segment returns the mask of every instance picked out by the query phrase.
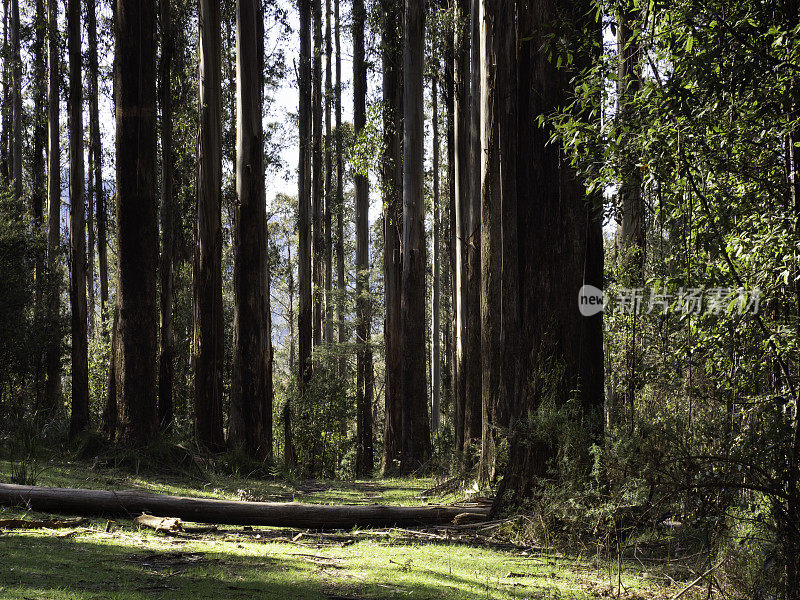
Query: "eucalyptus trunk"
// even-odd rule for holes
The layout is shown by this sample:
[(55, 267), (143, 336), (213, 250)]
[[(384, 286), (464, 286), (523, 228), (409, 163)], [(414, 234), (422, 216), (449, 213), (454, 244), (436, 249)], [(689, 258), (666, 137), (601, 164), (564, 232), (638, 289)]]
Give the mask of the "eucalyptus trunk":
[(324, 279), (323, 275), (324, 257), (323, 208), (323, 159), (322, 142), (323, 120), (322, 61), (322, 21), (321, 0), (313, 0), (313, 59), (312, 118), (312, 252), (313, 300), (313, 346), (321, 345), (322, 338), (322, 316)]
[(248, 456), (255, 458), (271, 457), (271, 418), (269, 422), (270, 431), (265, 431), (265, 411), (272, 412), (271, 381), (271, 348), (267, 316), (269, 311), (267, 268), (267, 231), (264, 171), (263, 98), (264, 29), (261, 0), (237, 0), (236, 23), (236, 91), (237, 201), (235, 205), (234, 224), (234, 356), (229, 433), (229, 446), (241, 449)]
[(154, 0), (118, 0), (116, 7), (116, 121), (117, 248), (118, 270), (115, 336), (116, 334), (114, 371), (118, 414), (117, 439), (140, 447), (153, 441), (158, 433), (156, 393), (157, 377), (157, 333), (156, 274), (158, 266), (158, 239), (156, 183), (156, 99), (155, 28), (156, 14)]
[(200, 0), (200, 54), (199, 93), (200, 115), (198, 158), (199, 171), (198, 178), (197, 233), (194, 311), (195, 335), (195, 437), (200, 446), (212, 451), (224, 449), (222, 406), (222, 375), (224, 356), (221, 256), (222, 252), (221, 207), (221, 160), (221, 37), (220, 4), (212, 0)]
[(405, 6), (403, 63), (403, 143), (403, 264), (401, 288), (401, 312), (403, 325), (402, 354), (403, 451), (400, 470), (407, 474), (421, 467), (429, 460), (431, 448), (427, 400), (425, 332), (425, 240), (424, 219), (425, 214), (424, 191), (424, 113), (423, 92), (425, 4), (423, 0), (407, 0)]
[(69, 132), (70, 178), (69, 192), (70, 200), (70, 232), (71, 266), (70, 289), (72, 345), (71, 349), (72, 367), (72, 397), (70, 427), (71, 437), (89, 428), (89, 398), (87, 316), (85, 215), (82, 106), (81, 43), (80, 0), (69, 0), (67, 10), (67, 27), (69, 58)]
[(298, 84), (299, 92), (299, 124), (298, 211), (298, 276), (299, 294), (298, 333), (299, 341), (298, 358), (299, 372), (298, 377), (301, 393), (305, 393), (312, 375), (311, 353), (312, 347), (312, 308), (310, 215), (311, 191), (311, 18), (311, 0), (299, 0), (300, 26), (300, 59)]

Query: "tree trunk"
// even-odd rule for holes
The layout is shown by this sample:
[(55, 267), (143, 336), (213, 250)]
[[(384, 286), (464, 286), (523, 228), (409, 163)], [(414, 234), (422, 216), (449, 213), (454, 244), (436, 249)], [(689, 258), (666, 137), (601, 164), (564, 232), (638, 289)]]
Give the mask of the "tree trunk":
[(267, 393), (270, 361), (270, 345), (266, 323), (268, 303), (266, 206), (264, 172), (262, 115), (263, 111), (263, 15), (260, 0), (237, 0), (236, 26), (237, 34), (236, 53), (237, 175), (236, 179), (238, 200), (235, 205), (234, 226), (234, 358), (229, 431), (229, 446), (240, 449), (250, 457), (261, 458), (271, 455), (271, 446), (267, 446), (267, 432), (263, 430), (264, 420), (263, 410), (272, 410), (272, 402)]
[(119, 418), (116, 437), (125, 443), (141, 446), (155, 440), (158, 428), (156, 396), (157, 373), (156, 368), (157, 336), (156, 273), (158, 265), (158, 234), (155, 185), (156, 161), (155, 19), (154, 0), (117, 0), (116, 77), (116, 163), (118, 266), (117, 297), (118, 325), (116, 354), (114, 367)]
[(313, 0), (313, 71), (312, 116), (312, 239), (313, 311), (313, 345), (320, 346), (322, 339), (322, 311), (323, 301), (322, 292), (324, 285), (323, 271), (324, 259), (323, 204), (323, 163), (322, 140), (323, 113), (322, 98), (322, 21), (321, 0)]
[[(356, 225), (356, 300), (357, 322), (357, 375), (356, 408), (357, 414), (356, 477), (369, 477), (372, 471), (371, 440), (372, 431), (371, 422), (371, 404), (368, 404), (367, 379), (367, 347), (370, 342), (370, 333), (368, 327), (369, 261), (369, 228), (368, 217), (369, 205), (367, 177), (361, 174), (354, 174)], [(366, 13), (363, 0), (353, 0), (353, 38), (354, 54), (353, 61), (354, 133), (357, 137), (363, 130), (366, 124), (366, 106), (367, 76), (364, 39), (366, 20)]]
[(299, 0), (300, 24), (300, 61), (298, 85), (299, 89), (299, 136), (300, 144), (298, 175), (299, 190), (298, 195), (298, 236), (299, 240), (298, 257), (299, 301), (298, 323), (299, 343), (298, 357), (299, 371), (298, 377), (301, 393), (305, 393), (312, 374), (311, 354), (312, 346), (312, 308), (310, 219), (311, 185), (311, 85), (311, 0)]
[(59, 51), (57, 13), (57, 0), (47, 0), (48, 23), (48, 84), (47, 88), (48, 102), (48, 170), (47, 177), (48, 219), (47, 242), (48, 300), (48, 325), (47, 346), (45, 354), (45, 365), (46, 373), (44, 407), (45, 411), (52, 414), (57, 411), (61, 389), (61, 347), (59, 316), (60, 310), (60, 290), (61, 278), (58, 264), (60, 240), (61, 184), (59, 134)]
[(22, 86), (22, 65), (20, 51), (20, 33), (19, 0), (11, 0), (11, 52), (12, 90), (12, 166), (13, 192), (14, 202), (18, 211), (16, 216), (21, 219), (23, 215), (22, 192), (23, 183), (22, 178)]
[[(35, 11), (34, 40), (32, 49), (34, 62), (33, 69), (33, 143), (31, 165), (31, 198), (30, 209), (35, 233), (40, 240), (45, 233), (44, 226), (45, 176), (45, 152), (47, 135), (46, 104), (46, 69), (45, 34), (47, 29), (44, 0), (35, 0)], [(35, 293), (34, 310), (34, 323), (37, 328), (45, 328), (49, 326), (43, 313), (42, 298), (45, 288), (45, 250), (40, 248), (36, 252), (34, 268)], [(38, 348), (34, 361), (34, 367), (36, 403), (36, 410), (41, 409), (44, 391), (43, 354), (46, 350), (46, 338), (41, 338), (45, 343)]]
[[(99, 73), (97, 43), (96, 0), (88, 0), (87, 11), (88, 60), (89, 116), (90, 158), (89, 187), (91, 191), (90, 212), (93, 204), (96, 216), (97, 242), (100, 285), (100, 321), (104, 323), (108, 290), (107, 283), (106, 220), (105, 198), (102, 173), (102, 149), (99, 120), (99, 96), (98, 79)], [(93, 250), (95, 242), (94, 223), (95, 218), (91, 218), (89, 232), (90, 236), (89, 245), (90, 250), (89, 263), (90, 323), (93, 327), (95, 320), (95, 291)]]
[(331, 116), (333, 99), (332, 80), (332, 59), (331, 0), (326, 0), (326, 22), (325, 37), (326, 59), (325, 106), (325, 158), (324, 223), (325, 238), (324, 243), (325, 273), (325, 319), (324, 338), (326, 343), (330, 344), (333, 340), (333, 316), (334, 304), (332, 294), (332, 213), (334, 200), (332, 192), (332, 143)]
[(433, 434), (438, 432), (440, 424), (440, 399), (441, 377), (440, 343), (441, 337), (440, 314), (440, 217), (439, 194), (439, 128), (437, 79), (434, 75), (432, 86), (433, 122), (432, 120), (433, 136), (433, 248), (432, 256), (433, 270), (432, 309), (432, 331), (431, 338), (432, 348), (431, 352), (432, 362), (431, 370), (432, 379), (431, 429)]
[(4, 182), (8, 182), (12, 174), (12, 167), (10, 163), (13, 159), (12, 155), (11, 141), (9, 137), (12, 127), (12, 83), (13, 73), (11, 61), (5, 58), (10, 56), (9, 35), (10, 26), (9, 22), (10, 16), (9, 0), (3, 0), (3, 27), (4, 33), (2, 49), (3, 63), (2, 69), (3, 73), (2, 118), (2, 131), (0, 135), (0, 176)]
[(224, 448), (222, 405), (222, 373), (224, 361), (221, 256), (222, 252), (221, 201), (221, 32), (219, 3), (211, 0), (200, 0), (200, 73), (199, 78), (200, 124), (198, 157), (199, 169), (198, 184), (197, 231), (196, 272), (194, 318), (195, 326), (195, 435), (199, 445), (211, 451), (218, 451)]
[(430, 457), (430, 429), (428, 420), (425, 345), (425, 289), (424, 172), (423, 168), (424, 146), (423, 78), (425, 6), (423, 0), (407, 0), (405, 7), (403, 65), (404, 144), (403, 149), (403, 265), (401, 289), (401, 309), (403, 326), (402, 351), (403, 453), (401, 467), (403, 473), (410, 473), (424, 465)]
[[(528, 374), (517, 405), (517, 423), (511, 436), (508, 469), (498, 495), (498, 506), (523, 498), (529, 491), (534, 477), (547, 475), (547, 463), (555, 456), (556, 448), (524, 427), (528, 417), (546, 398), (559, 410), (573, 397), (580, 405), (580, 424), (585, 428), (589, 445), (600, 437), (603, 399), (602, 313), (584, 318), (573, 303), (582, 285), (589, 284), (602, 289), (602, 214), (597, 197), (587, 197), (585, 188), (557, 145), (550, 142), (551, 127), (539, 127), (534, 119), (518, 119), (518, 139), (526, 139), (517, 150), (518, 227), (519, 259), (519, 372)], [(587, 2), (571, 3), (564, 0), (527, 0), (518, 4), (518, 109), (520, 115), (551, 114), (571, 98), (571, 70), (585, 68), (593, 58), (587, 50), (575, 55), (573, 68), (556, 67), (556, 57), (548, 56), (547, 43), (558, 14), (561, 24), (568, 24), (568, 31), (582, 31), (596, 26)], [(588, 462), (588, 446), (569, 448), (575, 460)]]
[(0, 504), (11, 506), (27, 506), (36, 511), (95, 516), (112, 516), (129, 517), (143, 513), (155, 516), (179, 518), (187, 521), (221, 524), (296, 527), (308, 529), (352, 529), (357, 526), (366, 527), (400, 527), (449, 523), (458, 515), (467, 513), (481, 519), (487, 515), (486, 509), (479, 506), (457, 506), (437, 505), (412, 507), (372, 505), (328, 505), (293, 502), (253, 502), (172, 496), (132, 490), (115, 491), (42, 487), (7, 484), (0, 484)]
[(454, 26), (454, 114), (454, 221), (451, 225), (455, 230), (455, 284), (453, 292), (455, 323), (454, 408), (455, 451), (459, 454), (464, 448), (466, 381), (467, 354), (467, 276), (468, 218), (470, 207), (470, 110), (469, 23), (469, 0), (456, 0)]
[(88, 349), (87, 326), (86, 271), (86, 247), (85, 228), (83, 140), (82, 109), (81, 46), (80, 0), (69, 0), (67, 14), (68, 47), (69, 51), (69, 80), (70, 190), (71, 283), (70, 287), (72, 346), (72, 400), (70, 424), (70, 435), (73, 436), (89, 428)]
[(480, 318), (480, 242), (481, 177), (480, 162), (480, 111), (481, 85), (480, 66), (479, 1), (471, 0), (471, 56), (469, 143), (468, 204), (465, 216), (464, 239), (466, 246), (466, 282), (464, 358), (465, 395), (464, 404), (464, 438), (465, 466), (469, 466), (475, 445), (482, 435), (481, 331)]
[[(339, 0), (334, 0), (335, 40), (336, 63), (335, 67), (336, 73), (335, 109), (337, 180), (336, 187), (337, 249), (337, 290), (338, 300), (337, 305), (338, 343), (342, 344), (347, 341), (347, 331), (344, 319), (344, 312), (346, 292), (344, 246), (344, 217), (343, 213), (344, 199), (343, 183), (344, 171), (344, 163), (341, 130), (342, 123), (341, 102), (342, 79), (341, 75), (341, 57)], [(346, 360), (345, 356), (341, 352), (338, 367), (338, 375), (342, 379), (345, 374)]]
[[(100, 293), (100, 317), (103, 335), (106, 331), (108, 292), (107, 246), (107, 211), (102, 171), (102, 150), (99, 115), (99, 90), (98, 83), (99, 71), (97, 47), (97, 32), (95, 0), (88, 0), (92, 3), (87, 9), (87, 29), (89, 48), (88, 57), (89, 81), (90, 151), (90, 181), (93, 181), (92, 189), (96, 215), (98, 270)], [(94, 282), (91, 287), (93, 296)], [(94, 319), (94, 308), (92, 312)]]
[(384, 0), (382, 43), (384, 147), (381, 167), (384, 219), (384, 279), (385, 317), (384, 327), (385, 349), (385, 416), (381, 470), (384, 476), (394, 473), (401, 459), (402, 451), (402, 334), (400, 295), (402, 271), (401, 239), (403, 223), (402, 191), (403, 187), (402, 128), (402, 0)]
[[(498, 6), (493, 0), (482, 0), (480, 18), (481, 136), (481, 182), (480, 195), (481, 199), (480, 222), (481, 273), (480, 308), (481, 335), (482, 413), (481, 457), (479, 475), (482, 480), (488, 475), (494, 459), (494, 438), (492, 429), (498, 400), (500, 377), (500, 370), (497, 358), (500, 353), (500, 319), (498, 309), (501, 305), (501, 293), (502, 245), (499, 142), (497, 71), (503, 66), (498, 65), (495, 43)], [(502, 35), (507, 36), (511, 32), (503, 31)]]
[(160, 427), (166, 431), (171, 430), (174, 418), (174, 405), (173, 394), (175, 369), (174, 362), (175, 348), (173, 326), (175, 244), (176, 211), (173, 185), (174, 181), (173, 170), (174, 161), (172, 139), (172, 107), (171, 74), (173, 50), (173, 31), (171, 23), (171, 0), (161, 0), (159, 4), (161, 28), (161, 54), (159, 68), (159, 98), (161, 106), (160, 136), (161, 140), (162, 170), (160, 213), (162, 236), (160, 263), (160, 345), (158, 391), (158, 419)]

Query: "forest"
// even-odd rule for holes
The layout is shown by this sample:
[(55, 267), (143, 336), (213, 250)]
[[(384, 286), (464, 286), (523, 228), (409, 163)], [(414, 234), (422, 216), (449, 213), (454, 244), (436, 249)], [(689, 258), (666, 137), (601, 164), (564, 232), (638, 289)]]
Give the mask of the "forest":
[(800, 600), (800, 0), (165, 0), (0, 0), (0, 598), (71, 600), (95, 598), (514, 599), (574, 598)]

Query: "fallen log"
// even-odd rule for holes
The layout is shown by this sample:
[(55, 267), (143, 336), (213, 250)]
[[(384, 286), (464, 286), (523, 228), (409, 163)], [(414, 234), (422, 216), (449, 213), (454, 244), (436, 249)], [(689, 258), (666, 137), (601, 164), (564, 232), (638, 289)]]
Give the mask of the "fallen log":
[(277, 526), (316, 529), (350, 529), (358, 526), (367, 527), (417, 526), (448, 523), (458, 515), (468, 513), (484, 518), (488, 517), (488, 508), (441, 505), (418, 506), (350, 505), (329, 505), (294, 503), (235, 501), (154, 494), (137, 490), (110, 491), (0, 484), (0, 505), (24, 506), (31, 510), (43, 512), (89, 516), (121, 516), (133, 518), (144, 513), (157, 517), (172, 517), (191, 522), (242, 525)]

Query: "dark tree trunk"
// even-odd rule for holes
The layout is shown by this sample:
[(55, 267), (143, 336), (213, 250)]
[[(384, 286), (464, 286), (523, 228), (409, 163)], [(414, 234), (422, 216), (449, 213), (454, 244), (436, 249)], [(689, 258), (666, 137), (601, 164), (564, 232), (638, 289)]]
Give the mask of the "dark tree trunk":
[(470, 48), (469, 25), (469, 0), (456, 0), (454, 27), (454, 107), (454, 221), (451, 225), (455, 232), (455, 282), (453, 293), (455, 320), (455, 374), (453, 387), (455, 447), (457, 454), (464, 449), (466, 367), (468, 358), (466, 354), (468, 301), (467, 277), (468, 219), (470, 208), (470, 79), (469, 52)]
[(61, 342), (59, 316), (60, 310), (60, 291), (61, 279), (58, 264), (60, 241), (61, 184), (59, 134), (59, 52), (57, 14), (57, 0), (48, 0), (47, 6), (48, 16), (48, 83), (47, 87), (48, 101), (48, 165), (47, 182), (48, 214), (47, 237), (48, 302), (48, 332), (45, 359), (46, 374), (44, 404), (45, 411), (51, 414), (57, 411), (59, 397), (61, 392)]
[[(356, 477), (369, 477), (372, 472), (372, 442), (371, 405), (367, 388), (367, 347), (370, 342), (370, 334), (368, 326), (369, 252), (369, 230), (368, 215), (369, 205), (367, 177), (357, 173), (354, 177), (355, 195), (356, 230), (356, 300), (357, 322), (357, 379), (356, 402), (357, 419), (356, 460)], [(366, 104), (367, 76), (364, 39), (366, 20), (366, 13), (363, 0), (353, 0), (353, 32), (354, 48), (353, 67), (354, 109), (354, 133), (357, 137), (366, 125)]]
[(301, 393), (305, 393), (312, 374), (311, 354), (312, 346), (312, 305), (310, 217), (311, 189), (311, 6), (311, 0), (299, 0), (300, 24), (300, 61), (298, 86), (299, 90), (299, 129), (300, 149), (298, 175), (299, 190), (298, 195), (298, 237), (299, 241), (298, 258), (299, 301), (298, 323), (299, 343), (298, 359), (299, 371), (298, 377)]
[(326, 22), (325, 37), (326, 59), (325, 106), (325, 153), (324, 228), (325, 235), (324, 246), (325, 272), (325, 314), (324, 341), (329, 344), (333, 341), (333, 316), (334, 304), (332, 294), (332, 249), (332, 213), (334, 200), (332, 190), (332, 143), (331, 116), (333, 99), (332, 76), (332, 59), (331, 0), (326, 0)]
[[(44, 222), (44, 205), (46, 192), (45, 163), (45, 152), (47, 136), (46, 97), (46, 69), (45, 36), (47, 28), (44, 0), (35, 0), (35, 10), (34, 39), (32, 51), (34, 56), (33, 75), (33, 100), (34, 104), (33, 143), (31, 163), (31, 195), (30, 210), (36, 237), (45, 235)], [(48, 327), (43, 311), (42, 296), (45, 289), (45, 249), (38, 249), (36, 255), (34, 270), (35, 291), (34, 312), (34, 323), (37, 328)], [(42, 346), (36, 355), (34, 365), (36, 409), (42, 408), (45, 376), (42, 350), (46, 351), (46, 347)]]
[(243, 450), (249, 457), (262, 458), (271, 455), (271, 445), (267, 445), (268, 435), (264, 428), (264, 410), (273, 410), (268, 391), (271, 378), (269, 333), (266, 321), (268, 308), (266, 211), (263, 150), (264, 142), (262, 125), (264, 38), (261, 0), (238, 0), (236, 17), (237, 51), (236, 71), (237, 75), (237, 144), (236, 179), (238, 200), (235, 205), (234, 226), (234, 359), (229, 432), (229, 446)]
[(69, 51), (69, 80), (70, 190), (71, 281), (70, 285), (72, 345), (72, 402), (70, 424), (70, 436), (89, 429), (88, 350), (86, 284), (86, 249), (85, 226), (82, 105), (80, 0), (69, 0), (67, 14), (68, 45)]
[(15, 216), (21, 219), (23, 215), (22, 192), (23, 183), (22, 178), (22, 139), (23, 135), (22, 114), (22, 68), (20, 42), (19, 0), (11, 0), (11, 54), (12, 92), (12, 164), (13, 194), (15, 206), (18, 212)]
[[(336, 251), (337, 259), (337, 316), (338, 330), (337, 339), (340, 345), (347, 341), (347, 331), (344, 316), (346, 289), (344, 247), (344, 218), (343, 209), (344, 203), (343, 194), (344, 160), (341, 130), (342, 123), (341, 102), (342, 81), (341, 72), (341, 54), (339, 0), (334, 0), (335, 39), (336, 65), (335, 117), (336, 137), (336, 170), (337, 176), (335, 205), (336, 209), (337, 247)], [(337, 370), (340, 378), (344, 377), (346, 364), (345, 354), (341, 353)]]
[(173, 167), (174, 163), (172, 139), (172, 107), (171, 74), (173, 50), (173, 32), (171, 22), (171, 0), (160, 0), (161, 42), (161, 54), (159, 68), (159, 96), (161, 108), (160, 135), (161, 139), (162, 169), (160, 212), (162, 236), (160, 263), (160, 346), (158, 392), (158, 418), (160, 427), (167, 431), (171, 430), (174, 418), (174, 404), (173, 395), (175, 370), (174, 361), (175, 347), (173, 325), (175, 242), (176, 210), (173, 185), (174, 181)]
[(440, 354), (441, 338), (440, 315), (440, 235), (439, 176), (439, 134), (438, 89), (436, 76), (434, 76), (432, 84), (432, 94), (433, 116), (432, 122), (433, 136), (433, 247), (432, 258), (433, 268), (432, 311), (431, 356), (432, 364), (431, 368), (432, 380), (431, 422), (431, 430), (434, 435), (439, 430), (440, 420), (441, 363)]
[(9, 35), (10, 26), (9, 22), (10, 16), (9, 0), (3, 0), (3, 29), (4, 33), (2, 49), (3, 64), (2, 68), (3, 76), (2, 115), (2, 131), (0, 135), (0, 176), (3, 182), (8, 182), (12, 172), (11, 161), (13, 160), (10, 136), (12, 125), (12, 68), (11, 61), (6, 58), (10, 56)]
[(402, 329), (400, 304), (401, 296), (400, 292), (402, 272), (401, 239), (403, 223), (402, 191), (403, 187), (402, 126), (402, 19), (403, 15), (402, 0), (384, 0), (384, 7), (382, 39), (384, 150), (381, 167), (384, 219), (384, 279), (385, 317), (384, 329), (385, 347), (385, 418), (381, 467), (384, 476), (395, 472), (402, 454)]
[(116, 20), (116, 153), (118, 249), (117, 309), (118, 313), (116, 358), (114, 364), (119, 418), (116, 438), (134, 445), (144, 445), (156, 439), (158, 429), (156, 395), (157, 310), (156, 299), (156, 272), (158, 265), (158, 234), (155, 185), (156, 161), (155, 19), (155, 5), (153, 0), (117, 0)]
[(402, 472), (409, 473), (423, 466), (430, 457), (430, 432), (427, 401), (425, 335), (425, 289), (424, 172), (423, 168), (424, 144), (423, 80), (425, 5), (422, 0), (407, 0), (405, 7), (403, 63), (404, 144), (403, 149), (403, 265), (401, 289), (401, 310), (403, 326), (402, 349), (403, 454), (401, 464)]
[(211, 0), (200, 0), (200, 74), (199, 78), (200, 122), (198, 159), (199, 167), (198, 185), (196, 270), (194, 318), (195, 326), (195, 435), (199, 445), (211, 451), (218, 451), (224, 448), (222, 405), (222, 374), (224, 359), (221, 258), (222, 248), (221, 211), (221, 38), (219, 3)]
[(469, 149), (468, 194), (468, 208), (465, 215), (463, 241), (466, 246), (466, 299), (465, 303), (464, 376), (465, 395), (464, 404), (464, 442), (465, 460), (471, 461), (475, 447), (482, 434), (481, 332), (480, 317), (480, 242), (481, 176), (480, 159), (480, 104), (481, 92), (480, 69), (479, 0), (472, 0), (470, 24), (471, 37)]
[[(87, 0), (88, 74), (89, 108), (89, 208), (90, 212), (89, 229), (89, 301), (90, 325), (93, 329), (96, 319), (94, 265), (94, 247), (97, 243), (100, 281), (100, 319), (102, 325), (105, 317), (104, 312), (107, 299), (107, 281), (103, 281), (107, 276), (105, 238), (105, 205), (102, 172), (102, 149), (100, 135), (99, 117), (98, 58), (97, 43), (96, 0)], [(97, 229), (97, 238), (95, 241), (95, 220)]]
[(107, 244), (107, 210), (102, 171), (102, 150), (99, 115), (99, 91), (98, 82), (99, 72), (97, 43), (97, 30), (95, 0), (88, 0), (92, 3), (87, 9), (87, 26), (89, 50), (88, 55), (90, 106), (89, 104), (90, 127), (90, 171), (89, 178), (92, 183), (93, 197), (96, 215), (98, 270), (100, 294), (100, 317), (103, 334), (106, 330), (108, 291)]
[[(548, 463), (558, 450), (525, 429), (526, 415), (535, 410), (544, 398), (553, 399), (556, 408), (563, 407), (571, 397), (577, 398), (581, 407), (581, 425), (587, 430), (587, 440), (597, 440), (602, 430), (600, 416), (603, 404), (603, 369), (602, 314), (583, 318), (574, 303), (582, 284), (589, 284), (602, 289), (602, 221), (597, 198), (587, 197), (584, 187), (557, 145), (550, 143), (551, 129), (538, 127), (534, 119), (518, 119), (518, 137), (527, 141), (519, 145), (517, 155), (519, 274), (519, 372), (529, 374), (520, 393), (516, 423), (511, 437), (508, 469), (498, 495), (499, 505), (525, 497), (535, 476), (546, 476)], [(575, 31), (596, 28), (587, 2), (570, 3), (565, 0), (527, 0), (519, 3), (518, 108), (520, 115), (549, 114), (563, 106), (570, 96), (570, 69), (556, 67), (556, 59), (548, 56), (546, 40), (551, 33), (557, 15)], [(575, 56), (575, 68), (584, 68), (593, 57), (585, 51)], [(570, 449), (580, 455), (575, 459), (588, 458), (588, 447)]]
[[(446, 366), (443, 381), (444, 388), (449, 394), (454, 430), (455, 428), (455, 407), (459, 402), (459, 396), (463, 397), (457, 386), (460, 377), (456, 362), (456, 347), (457, 331), (456, 308), (457, 301), (456, 278), (457, 263), (456, 258), (456, 227), (455, 160), (455, 88), (454, 79), (456, 30), (454, 26), (452, 31), (448, 31), (445, 43), (444, 66), (444, 96), (446, 104), (446, 120), (447, 183), (448, 189), (447, 226), (444, 235), (447, 244), (448, 272), (446, 281), (449, 289), (450, 305), (449, 323), (444, 328)], [(446, 3), (453, 16), (457, 15), (455, 0), (447, 0)], [(461, 422), (461, 435), (463, 440), (463, 407), (459, 407)]]
[(322, 60), (322, 19), (321, 0), (313, 0), (313, 75), (312, 108), (312, 238), (313, 314), (313, 346), (321, 345), (322, 338), (322, 312), (323, 300), (322, 293), (324, 285), (323, 273), (324, 257), (323, 208), (323, 163), (322, 140), (323, 123)]

